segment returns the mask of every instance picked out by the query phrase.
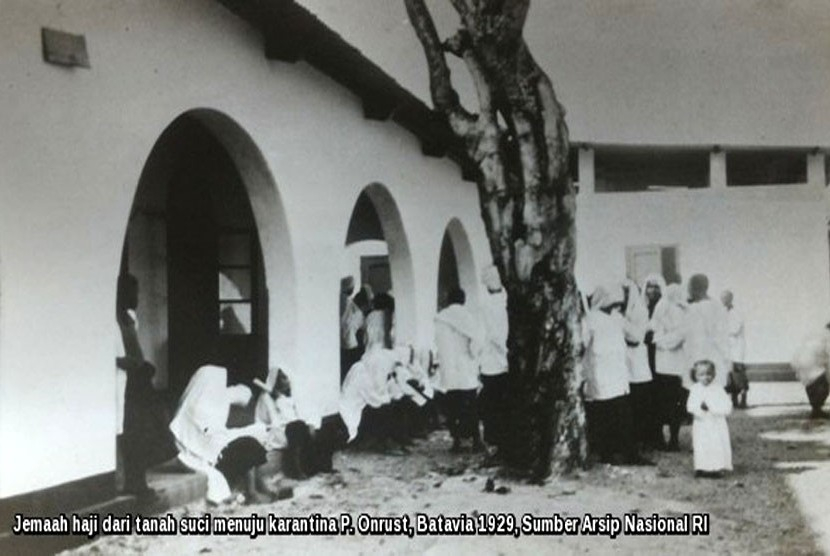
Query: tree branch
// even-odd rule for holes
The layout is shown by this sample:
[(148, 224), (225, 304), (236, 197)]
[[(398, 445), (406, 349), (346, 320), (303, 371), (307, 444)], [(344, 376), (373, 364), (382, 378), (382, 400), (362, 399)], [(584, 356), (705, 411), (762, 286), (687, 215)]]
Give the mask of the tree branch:
[[(518, 63), (522, 74), (529, 76), (528, 83), (532, 88), (529, 94), (533, 97), (536, 106), (535, 115), (535, 120), (538, 124), (540, 133), (539, 142), (543, 144), (546, 156), (542, 162), (545, 166), (546, 180), (546, 187), (556, 187), (567, 182), (567, 168), (569, 149), (569, 137), (567, 125), (565, 121), (565, 109), (557, 100), (551, 81), (542, 69), (538, 65), (531, 54), (526, 44), (522, 41)], [(564, 188), (556, 192), (561, 196), (571, 193), (570, 189)]]
[(502, 7), (502, 12), (505, 22), (507, 36), (514, 39), (520, 38), (525, 24), (529, 7), (529, 0), (504, 0)]
[(462, 23), (467, 27), (475, 9), (475, 6), (471, 5), (465, 0), (450, 0), (453, 6), (461, 19)]
[(445, 114), (454, 132), (461, 137), (466, 137), (471, 131), (476, 119), (461, 106), (458, 95), (452, 85), (450, 73), (438, 34), (430, 13), (423, 0), (404, 0), (408, 15), (412, 25), (424, 50), (429, 70), (430, 88), (432, 99), (436, 109)]

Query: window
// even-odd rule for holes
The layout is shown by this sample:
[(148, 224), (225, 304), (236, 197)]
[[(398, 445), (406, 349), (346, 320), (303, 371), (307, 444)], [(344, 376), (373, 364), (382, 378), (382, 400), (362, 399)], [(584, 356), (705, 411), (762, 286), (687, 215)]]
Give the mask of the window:
[(392, 288), (391, 273), (389, 259), (388, 255), (371, 255), (360, 257), (361, 273), (361, 282), (370, 286), (374, 294), (390, 292)]
[(253, 267), (252, 260), (253, 246), (251, 234), (247, 232), (220, 232), (218, 240), (218, 284), (219, 328), (220, 334), (252, 334), (253, 312)]
[(572, 145), (569, 151), (568, 160), (568, 168), (569, 174), (574, 184), (578, 184), (579, 180), (579, 152), (580, 148), (578, 146)]
[(726, 157), (727, 186), (739, 186), (789, 184), (807, 183), (807, 159), (806, 152), (777, 150), (757, 150), (753, 151), (739, 151), (727, 152)]
[(655, 148), (639, 147), (607, 147), (595, 149), (595, 191), (600, 192), (628, 192), (672, 188), (703, 188), (709, 186), (709, 151), (699, 149)]
[(643, 246), (626, 246), (626, 276), (641, 286), (648, 275), (653, 274), (661, 274), (667, 283), (680, 283), (682, 279), (679, 272), (678, 257), (678, 247), (674, 245), (647, 245)]

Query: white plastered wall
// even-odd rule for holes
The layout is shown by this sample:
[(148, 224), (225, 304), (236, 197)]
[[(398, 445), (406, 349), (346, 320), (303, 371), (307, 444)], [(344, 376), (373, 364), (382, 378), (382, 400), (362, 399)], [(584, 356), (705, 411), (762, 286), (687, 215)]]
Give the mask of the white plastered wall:
[[(195, 109), (208, 109), (231, 119), (258, 148), (275, 183), (285, 211), (294, 268), (266, 268), (266, 273), (292, 272), (297, 285), (292, 303), (274, 301), (286, 292), (270, 291), (272, 322), (290, 319), (294, 342), (280, 337), (271, 344), (271, 361), (283, 363), (291, 372), (301, 411), (312, 420), (336, 409), (339, 372), (337, 299), (345, 234), (355, 199), (364, 186), (383, 183), (398, 206), (412, 256), (412, 324), (407, 341), (431, 343), (438, 255), (446, 221), (458, 216), (479, 256), (486, 251), (473, 185), (461, 181), (458, 168), (449, 161), (423, 157), (416, 139), (392, 123), (365, 121), (359, 99), (303, 63), (293, 64), (266, 61), (258, 34), (215, 2), (159, 0), (131, 3), (109, 0), (78, 2), (6, 0), (0, 25), (0, 160), (0, 243), (3, 302), (0, 318), (0, 499), (113, 470), (115, 449), (114, 316), (115, 286), (123, 241), (135, 189), (150, 151), (164, 129), (180, 115)], [(40, 28), (44, 26), (86, 35), (92, 69), (68, 69), (46, 64), (41, 57)], [(269, 225), (260, 235), (276, 233)]]
[(705, 273), (710, 279), (709, 296), (717, 299), (723, 289), (731, 289), (735, 296), (735, 304), (746, 316), (747, 362), (766, 363), (788, 362), (806, 333), (830, 319), (830, 268), (822, 187), (814, 185), (784, 185), (699, 190), (580, 194), (578, 198), (578, 246), (577, 275), (582, 289), (587, 292), (600, 283), (622, 279), (626, 272), (625, 247), (640, 245), (678, 245), (679, 270), (685, 282), (692, 274)]
[[(289, 249), (294, 268), (266, 267), (266, 273), (292, 273), (297, 287), (289, 303), (281, 291), (270, 290), (272, 331), (287, 325), (286, 336), (273, 339), (270, 361), (285, 364), (291, 374), (301, 411), (311, 421), (336, 410), (339, 381), (338, 294), (347, 224), (359, 192), (371, 184), (382, 184), (396, 204), (409, 247), (412, 275), (409, 305), (411, 322), (402, 341), (432, 345), (439, 251), (446, 224), (457, 217), (470, 239), (475, 275), (490, 260), (473, 184), (462, 182), (457, 167), (447, 160), (422, 157), (417, 139), (391, 123), (364, 120), (359, 99), (303, 63), (289, 64), (266, 61), (258, 34), (215, 2), (151, 0), (135, 3), (107, 0), (68, 3), (55, 0), (4, 0), (0, 32), (0, 276), (0, 499), (114, 469), (115, 401), (113, 360), (116, 338), (113, 320), (116, 276), (133, 195), (148, 156), (163, 130), (181, 114), (203, 107), (227, 116), (257, 147), (279, 192), (291, 245), (275, 240), (268, 249)], [(579, 195), (579, 275), (583, 288), (625, 274), (625, 246), (654, 243), (679, 244), (680, 273), (704, 272), (710, 275), (713, 293), (730, 286), (747, 318), (750, 361), (786, 361), (804, 331), (827, 320), (828, 288), (827, 233), (822, 192), (808, 185), (727, 190)], [(66, 69), (43, 63), (39, 31), (43, 25), (86, 35), (92, 69)], [(252, 199), (261, 235), (277, 235)]]

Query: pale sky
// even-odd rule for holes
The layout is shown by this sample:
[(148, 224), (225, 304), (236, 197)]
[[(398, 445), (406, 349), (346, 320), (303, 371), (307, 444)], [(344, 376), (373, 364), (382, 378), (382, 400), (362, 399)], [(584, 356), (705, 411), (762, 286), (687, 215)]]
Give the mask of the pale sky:
[[(567, 121), (574, 141), (667, 144), (712, 144), (830, 146), (830, 0), (534, 0), (525, 33), (535, 57), (550, 76), (568, 114)], [(305, 6), (415, 94), (428, 102), (428, 82), (423, 54), (408, 21), (402, 0), (299, 0)], [(453, 29), (453, 13), (446, 0), (429, 0), (442, 33)], [(469, 91), (462, 81), (463, 66), (453, 65), (462, 94)]]

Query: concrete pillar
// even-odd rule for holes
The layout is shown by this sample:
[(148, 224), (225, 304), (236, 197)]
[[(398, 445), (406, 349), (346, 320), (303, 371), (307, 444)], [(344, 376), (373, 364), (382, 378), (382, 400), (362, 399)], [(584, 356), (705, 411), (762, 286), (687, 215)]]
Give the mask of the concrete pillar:
[(714, 148), (710, 153), (709, 187), (715, 189), (725, 189), (727, 185), (726, 156), (726, 152), (719, 148)]
[(816, 185), (822, 187), (827, 186), (827, 180), (825, 160), (825, 153), (821, 151), (807, 155), (807, 180), (810, 185)]
[(595, 193), (595, 162), (594, 149), (588, 146), (580, 146), (578, 153), (579, 187), (579, 193)]

